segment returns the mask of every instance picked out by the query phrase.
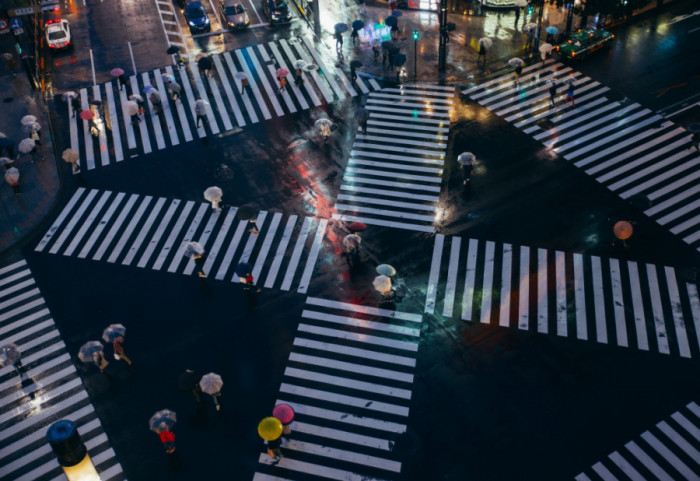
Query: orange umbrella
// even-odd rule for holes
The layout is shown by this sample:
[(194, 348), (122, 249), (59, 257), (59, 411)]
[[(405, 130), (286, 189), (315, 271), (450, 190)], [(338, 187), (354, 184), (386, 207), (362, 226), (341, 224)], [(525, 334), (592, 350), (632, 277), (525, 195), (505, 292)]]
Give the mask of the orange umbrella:
[(625, 240), (630, 238), (633, 233), (633, 228), (631, 224), (627, 221), (618, 221), (614, 226), (613, 230), (616, 237), (621, 240)]

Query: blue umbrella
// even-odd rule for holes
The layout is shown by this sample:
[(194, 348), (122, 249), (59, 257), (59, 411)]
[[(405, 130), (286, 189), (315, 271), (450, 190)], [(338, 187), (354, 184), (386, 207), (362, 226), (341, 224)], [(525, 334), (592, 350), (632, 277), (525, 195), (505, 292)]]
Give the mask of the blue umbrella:
[(347, 31), (348, 29), (348, 25), (345, 23), (337, 23), (334, 27), (335, 32), (338, 33), (342, 33)]
[(556, 27), (552, 26), (550, 26), (545, 29), (546, 33), (548, 33), (554, 35), (558, 33), (559, 31)]
[(391, 15), (395, 17), (399, 17), (403, 15), (403, 12), (400, 10), (397, 9), (393, 11)]
[(239, 262), (235, 269), (235, 273), (240, 277), (245, 277), (252, 272), (252, 267), (249, 263), (245, 262)]
[(389, 16), (391, 17), (386, 18), (385, 23), (386, 25), (391, 27), (397, 25), (398, 20), (397, 17), (393, 16)]
[(402, 54), (398, 54), (393, 57), (393, 64), (398, 67), (403, 66), (406, 62), (406, 55)]
[(364, 27), (364, 22), (361, 20), (356, 20), (352, 22), (352, 27), (354, 30), (358, 30)]

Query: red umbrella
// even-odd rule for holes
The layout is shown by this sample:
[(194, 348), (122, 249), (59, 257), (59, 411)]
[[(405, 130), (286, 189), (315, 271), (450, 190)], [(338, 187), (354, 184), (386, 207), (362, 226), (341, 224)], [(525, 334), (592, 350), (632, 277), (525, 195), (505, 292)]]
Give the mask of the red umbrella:
[(364, 223), (358, 222), (353, 222), (348, 226), (351, 231), (356, 232), (364, 231), (367, 227)]
[(81, 119), (85, 120), (89, 120), (93, 119), (95, 115), (93, 111), (89, 110), (82, 110), (79, 115)]
[(279, 404), (274, 407), (273, 412), (273, 417), (277, 418), (283, 425), (289, 424), (293, 421), (295, 413), (292, 407), (286, 404)]

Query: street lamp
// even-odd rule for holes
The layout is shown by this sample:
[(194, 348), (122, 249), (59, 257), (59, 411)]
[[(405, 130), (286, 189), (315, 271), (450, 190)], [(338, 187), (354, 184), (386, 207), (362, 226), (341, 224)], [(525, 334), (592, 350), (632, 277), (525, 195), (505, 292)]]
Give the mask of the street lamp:
[(417, 42), (419, 38), (419, 31), (415, 28), (412, 33), (412, 37), (414, 41), (414, 76), (417, 80)]
[(99, 481), (100, 478), (93, 464), (87, 451), (86, 447), (82, 441), (75, 425), (71, 420), (60, 420), (51, 425), (48, 430), (46, 436), (47, 439), (57, 457), (59, 463), (69, 481)]

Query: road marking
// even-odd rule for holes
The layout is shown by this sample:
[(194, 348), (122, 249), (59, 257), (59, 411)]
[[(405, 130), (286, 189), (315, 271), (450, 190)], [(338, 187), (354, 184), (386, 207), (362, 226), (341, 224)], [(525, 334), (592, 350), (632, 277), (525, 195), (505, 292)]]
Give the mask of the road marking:
[(443, 315), (445, 316), (452, 317), (453, 313), (457, 279), (459, 263), (459, 255), (461, 244), (461, 237), (453, 237), (452, 239), (447, 278), (447, 284), (445, 292), (445, 299), (443, 309)]
[(113, 225), (92, 258), (92, 259), (97, 261), (101, 260), (108, 247), (126, 218), (139, 196), (136, 194), (132, 194)]
[(189, 200), (185, 205), (179, 217), (164, 244), (151, 269), (157, 270), (161, 269), (169, 253), (171, 252), (176, 240), (180, 233), (196, 202)]

